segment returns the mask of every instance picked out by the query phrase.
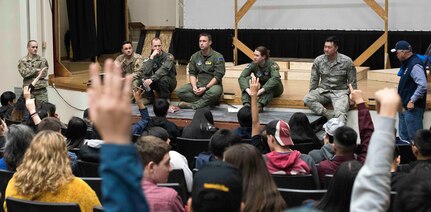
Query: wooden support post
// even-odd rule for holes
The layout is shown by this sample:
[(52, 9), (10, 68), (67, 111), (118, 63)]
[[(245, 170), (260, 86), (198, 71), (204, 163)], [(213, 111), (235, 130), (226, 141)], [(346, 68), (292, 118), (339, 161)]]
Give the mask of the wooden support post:
[(381, 36), (370, 46), (354, 61), (355, 66), (359, 66), (362, 64), (370, 57), (381, 47), (384, 45), (387, 40), (387, 33), (385, 33)]
[(384, 45), (384, 60), (385, 68), (388, 67), (388, 63), (390, 64), (389, 62), (387, 40), (388, 42), (388, 0), (385, 0), (385, 9), (384, 9), (374, 0), (362, 0), (384, 21), (385, 25), (384, 34), (380, 37), (368, 48), (354, 61), (355, 66), (359, 66), (361, 65), (372, 55), (382, 46)]
[[(245, 4), (243, 5), (239, 11), (238, 10), (238, 0), (235, 0), (234, 3), (235, 14), (234, 35), (233, 41), (234, 49), (233, 55), (234, 61), (234, 65), (237, 65), (238, 61), (238, 49), (245, 53), (248, 57), (253, 58), (253, 51), (251, 50), (244, 44), (238, 39), (238, 24), (241, 19), (247, 12), (252, 6), (256, 1), (257, 0), (247, 0)], [(236, 46), (240, 44), (240, 47)], [(250, 54), (251, 51), (251, 56)]]
[(254, 52), (243, 43), (235, 37), (233, 39), (233, 45), (243, 52), (243, 53), (251, 59), (253, 59), (254, 55)]

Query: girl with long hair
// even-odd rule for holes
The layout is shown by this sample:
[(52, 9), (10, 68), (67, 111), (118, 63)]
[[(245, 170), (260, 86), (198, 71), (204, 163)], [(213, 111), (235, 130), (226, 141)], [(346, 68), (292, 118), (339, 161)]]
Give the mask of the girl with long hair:
[(245, 204), (244, 211), (266, 212), (267, 211), (279, 212), (286, 208), (286, 204), (277, 189), (277, 187), (273, 179), (266, 166), (262, 155), (257, 148), (249, 144), (237, 144), (228, 148), (224, 153), (224, 161), (225, 161), (237, 167), (242, 171), (243, 179), (243, 201)]
[(79, 204), (81, 211), (92, 211), (95, 206), (101, 205), (95, 193), (82, 179), (75, 177), (72, 173), (69, 156), (68, 158), (66, 143), (63, 136), (60, 133), (51, 131), (40, 131), (33, 139), (28, 149), (25, 154), (21, 164), (7, 186), (5, 196), (29, 200), (45, 202), (70, 202)]

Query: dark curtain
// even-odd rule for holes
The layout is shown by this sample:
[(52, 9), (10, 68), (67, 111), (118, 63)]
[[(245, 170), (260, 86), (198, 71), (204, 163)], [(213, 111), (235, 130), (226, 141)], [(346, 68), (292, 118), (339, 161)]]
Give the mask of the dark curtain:
[[(239, 39), (253, 50), (257, 46), (262, 45), (269, 48), (271, 57), (298, 58), (315, 58), (323, 53), (324, 40), (329, 36), (334, 35), (340, 39), (339, 52), (351, 57), (354, 60), (382, 35), (383, 31), (351, 31), (329, 30), (273, 30), (239, 29)], [(198, 45), (198, 37), (201, 32), (207, 32), (211, 34), (213, 38), (212, 48), (224, 55), (226, 61), (233, 61), (233, 47), (232, 43), (233, 33), (233, 29), (217, 30), (181, 29), (176, 29), (173, 36), (173, 48), (172, 52), (178, 60), (188, 61), (193, 53), (199, 50)], [(424, 53), (431, 42), (431, 32), (400, 32), (389, 32), (389, 50), (393, 47), (398, 40), (404, 39), (410, 42), (415, 52), (420, 53)], [(365, 62), (362, 66), (369, 66), (372, 70), (384, 68), (384, 51), (382, 47)], [(238, 56), (238, 60), (239, 64), (247, 63), (251, 61), (248, 57), (239, 51)], [(396, 68), (400, 66), (395, 55), (390, 53), (391, 66)]]
[(93, 57), (97, 55), (97, 48), (96, 35), (94, 7), (93, 1), (85, 0), (67, 0), (67, 6), (69, 25), (70, 34), (70, 38), (72, 43), (73, 57), (74, 60), (82, 60), (87, 59)]
[(126, 40), (125, 35), (125, 4), (124, 0), (97, 0), (97, 34), (98, 54), (109, 54), (119, 52), (121, 49), (122, 43)]

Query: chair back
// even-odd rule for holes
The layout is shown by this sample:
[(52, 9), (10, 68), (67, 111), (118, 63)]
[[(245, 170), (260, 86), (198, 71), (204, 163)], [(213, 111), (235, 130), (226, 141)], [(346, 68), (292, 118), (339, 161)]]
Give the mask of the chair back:
[(78, 161), (78, 171), (79, 177), (100, 177), (98, 171), (99, 167), (99, 163), (90, 162), (79, 160)]
[(104, 211), (103, 207), (99, 206), (93, 208), (93, 212), (104, 212)]
[(79, 205), (76, 203), (57, 203), (45, 202), (41, 202), (26, 200), (19, 199), (8, 197), (6, 200), (7, 210), (10, 212), (21, 212), (25, 211), (34, 212), (59, 212), (57, 211), (66, 212), (79, 212), (81, 211)]
[(294, 189), (278, 188), (278, 190), (285, 201), (289, 208), (303, 205), (304, 201), (309, 200), (319, 200), (326, 194), (327, 190), (310, 190)]
[(294, 175), (276, 174), (272, 174), (272, 176), (278, 188), (299, 189), (306, 189), (310, 190), (317, 189), (318, 187), (315, 183), (315, 182), (312, 175)]
[(292, 146), (289, 147), (293, 150), (296, 150), (302, 153), (303, 154), (308, 154), (311, 150), (315, 149), (315, 144), (313, 143), (300, 143), (296, 144)]
[(5, 119), (5, 122), (7, 126), (9, 126), (15, 124), (17, 125), (23, 123), (18, 121), (13, 121), (9, 119)]
[(173, 169), (169, 174), (168, 179), (168, 183), (178, 183), (179, 185), (179, 189), (181, 189), (181, 193), (177, 191), (182, 199), (184, 204), (186, 204), (188, 196), (187, 184), (186, 183), (184, 172), (182, 169)]
[(322, 183), (323, 189), (327, 189), (328, 188), (333, 177), (333, 175), (330, 175), (328, 174), (324, 176), (323, 181), (323, 185)]
[(196, 156), (201, 152), (207, 151), (208, 150), (208, 146), (210, 139), (192, 139), (180, 137), (176, 137), (176, 142), (178, 146), (179, 153), (185, 156), (189, 164), (190, 169), (194, 168), (193, 160), (195, 156)]
[[(0, 194), (1, 192), (0, 202), (3, 203), (5, 199), (5, 191), (9, 181), (13, 176), (14, 172), (7, 170), (1, 170), (0, 168)], [(0, 207), (0, 211), (4, 211), (3, 207)]]
[(162, 187), (168, 187), (173, 189), (177, 192), (181, 199), (183, 203), (184, 206), (186, 204), (188, 199), (187, 198), (187, 194), (185, 193), (184, 192), (180, 185), (177, 183), (158, 183), (157, 186)]
[(412, 151), (411, 145), (409, 144), (399, 144), (395, 146), (397, 146), (399, 150), (400, 156), (401, 159), (400, 164), (407, 164), (413, 161), (416, 161), (416, 157), (414, 155)]
[(102, 178), (96, 177), (82, 177), (81, 179), (87, 183), (95, 192), (99, 200), (102, 201), (102, 193), (101, 189), (102, 185)]

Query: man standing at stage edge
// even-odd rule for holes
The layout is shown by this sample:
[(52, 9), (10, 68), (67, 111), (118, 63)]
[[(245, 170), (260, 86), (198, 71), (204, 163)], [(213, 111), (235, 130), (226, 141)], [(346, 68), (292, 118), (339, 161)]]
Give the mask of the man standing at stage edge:
[(415, 54), (413, 54), (411, 45), (406, 41), (403, 40), (396, 43), (395, 48), (390, 51), (394, 53), (402, 64), (397, 76), (401, 76), (398, 87), (398, 94), (400, 95), (405, 111), (399, 113), (399, 135), (402, 139), (410, 142), (412, 141), (417, 130), (423, 129), (423, 117), (426, 106), (427, 84), (426, 74), (423, 61)]
[(122, 54), (118, 56), (115, 60), (115, 64), (121, 66), (122, 70), (122, 76), (124, 77), (128, 74), (133, 74), (133, 86), (134, 88), (138, 87), (142, 84), (139, 78), (141, 69), (142, 69), (142, 63), (143, 63), (141, 55), (134, 53), (133, 47), (131, 42), (129, 41), (124, 41), (121, 50)]
[[(345, 123), (347, 119), (347, 113), (349, 109), (349, 93), (348, 84), (351, 84), (354, 89), (357, 89), (356, 74), (356, 69), (351, 58), (338, 52), (338, 48), (339, 40), (334, 36), (330, 36), (325, 40), (324, 49), (324, 54), (317, 57), (314, 61), (311, 72), (309, 93), (304, 98), (304, 104), (314, 112), (319, 115), (325, 116), (328, 120), (334, 117)], [(322, 105), (332, 103), (334, 110), (333, 114), (330, 112)]]
[(153, 90), (157, 92), (159, 97), (165, 99), (169, 100), (171, 93), (176, 87), (177, 83), (176, 78), (176, 71), (174, 57), (172, 54), (164, 52), (162, 49), (162, 41), (157, 37), (152, 39), (151, 44), (151, 49), (152, 51), (150, 56), (144, 59), (143, 72), (143, 84), (146, 90), (146, 96), (148, 100), (147, 104), (154, 102), (154, 95)]
[(36, 106), (40, 106), (44, 102), (48, 102), (48, 98), (47, 87), (48, 84), (45, 78), (47, 76), (48, 68), (48, 63), (46, 59), (37, 54), (38, 48), (38, 43), (34, 40), (29, 40), (27, 46), (28, 54), (24, 57), (19, 60), (18, 69), (19, 72), (23, 78), (23, 86), (29, 86), (38, 75), (41, 74), (40, 79), (36, 83), (33, 90), (31, 92), (35, 99)]
[(192, 55), (189, 64), (189, 77), (190, 83), (183, 86), (176, 90), (177, 95), (181, 101), (178, 106), (183, 109), (196, 109), (208, 106), (214, 106), (218, 101), (223, 92), (222, 79), (225, 73), (225, 61), (222, 55), (211, 48), (212, 38), (210, 34), (205, 33), (201, 33), (199, 37), (199, 46), (201, 50)]

